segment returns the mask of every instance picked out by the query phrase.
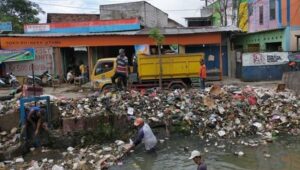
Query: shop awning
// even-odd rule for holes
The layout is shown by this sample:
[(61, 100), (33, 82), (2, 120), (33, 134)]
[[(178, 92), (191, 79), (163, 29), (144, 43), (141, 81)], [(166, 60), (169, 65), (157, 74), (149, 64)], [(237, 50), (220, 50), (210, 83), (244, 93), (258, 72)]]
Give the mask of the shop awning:
[(35, 50), (32, 48), (28, 48), (26, 49), (8, 50), (0, 50), (0, 63), (6, 62), (21, 61), (34, 60), (35, 58)]

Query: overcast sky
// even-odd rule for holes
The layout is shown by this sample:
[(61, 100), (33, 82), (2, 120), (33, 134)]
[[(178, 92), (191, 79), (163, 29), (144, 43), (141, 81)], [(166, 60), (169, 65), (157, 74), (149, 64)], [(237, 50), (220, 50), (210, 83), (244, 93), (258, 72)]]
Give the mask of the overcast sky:
[[(140, 0), (29, 0), (38, 4), (39, 4), (42, 9), (47, 13), (82, 13), (91, 14), (89, 13), (99, 14), (99, 5), (104, 4), (109, 4), (129, 2), (135, 2)], [(200, 16), (200, 10), (204, 4), (204, 0), (145, 0), (148, 2), (158, 8), (169, 14), (169, 18), (173, 19), (181, 23), (181, 24), (185, 24), (184, 17), (193, 17)], [(40, 19), (41, 19), (40, 23), (45, 23), (47, 14), (43, 15), (39, 15)]]

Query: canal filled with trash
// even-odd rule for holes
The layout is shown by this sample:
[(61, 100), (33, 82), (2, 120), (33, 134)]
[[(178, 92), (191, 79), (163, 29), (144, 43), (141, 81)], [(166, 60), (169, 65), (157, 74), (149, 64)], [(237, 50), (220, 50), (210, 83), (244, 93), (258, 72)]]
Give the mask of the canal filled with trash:
[[(156, 170), (160, 169), (167, 170), (193, 170), (197, 168), (193, 161), (188, 159), (192, 150), (199, 150), (202, 154), (205, 163), (210, 170), (292, 170), (300, 170), (300, 136), (287, 136), (285, 135), (276, 137), (272, 143), (261, 143), (258, 139), (254, 138), (229, 140), (205, 140), (197, 136), (174, 135), (169, 139), (160, 140), (155, 154), (150, 154), (145, 152), (144, 146), (140, 146), (135, 149), (136, 150), (125, 157), (125, 158), (108, 169), (113, 170)], [(72, 165), (74, 161), (68, 162), (66, 152), (60, 150), (42, 149), (32, 151), (24, 157), (25, 161), (30, 163), (31, 160), (39, 160), (42, 162), (56, 162), (56, 164), (60, 166), (68, 163)], [(86, 166), (87, 169), (94, 169), (90, 166)], [(251, 141), (253, 144), (255, 143), (259, 145), (251, 145)], [(80, 159), (80, 153), (76, 156)], [(76, 169), (80, 169), (78, 164)], [(69, 167), (70, 169), (74, 168), (74, 164), (73, 167)]]
[[(213, 140), (209, 141), (203, 140), (197, 136), (181, 136), (177, 135), (159, 144), (158, 149), (156, 154), (149, 154), (145, 152), (143, 147), (140, 147), (123, 160), (121, 165), (109, 168), (113, 170), (155, 170), (159, 169), (170, 170), (193, 170), (197, 167), (192, 160), (188, 159), (192, 150), (199, 150), (203, 155), (204, 160), (209, 170), (284, 170), (300, 170), (300, 145), (299, 141), (300, 137), (290, 136), (281, 136), (279, 137), (271, 143), (258, 145), (259, 146), (252, 146), (245, 144), (245, 143), (256, 139), (237, 139), (234, 144), (225, 140)], [(244, 144), (241, 144), (241, 140), (245, 142)]]
[[(194, 149), (200, 150), (209, 169), (300, 169), (300, 150), (299, 145), (300, 125), (300, 103), (299, 96), (295, 96), (292, 91), (257, 87), (219, 86), (215, 85), (201, 93), (198, 89), (167, 91), (161, 91), (154, 89), (149, 89), (145, 91), (129, 91), (125, 92), (97, 94), (75, 99), (57, 98), (53, 96), (51, 100), (56, 109), (56, 115), (51, 116), (53, 127), (49, 136), (49, 141), (43, 144), (48, 148), (35, 148), (31, 146), (26, 147), (29, 151), (24, 155), (19, 150), (20, 138), (20, 129), (15, 126), (0, 130), (0, 168), (11, 168), (18, 169), (37, 168), (57, 170), (68, 169), (103, 169), (107, 167), (111, 169), (195, 169), (196, 166), (193, 161), (188, 159)], [(132, 153), (124, 155), (129, 138), (134, 138), (138, 131), (133, 124), (134, 120), (140, 117), (151, 126), (159, 142), (156, 155), (149, 155), (145, 153), (143, 143), (135, 148)], [(12, 101), (3, 102), (1, 125), (12, 119), (10, 111), (12, 106), (18, 106), (18, 102)], [(168, 137), (169, 131), (172, 135)]]

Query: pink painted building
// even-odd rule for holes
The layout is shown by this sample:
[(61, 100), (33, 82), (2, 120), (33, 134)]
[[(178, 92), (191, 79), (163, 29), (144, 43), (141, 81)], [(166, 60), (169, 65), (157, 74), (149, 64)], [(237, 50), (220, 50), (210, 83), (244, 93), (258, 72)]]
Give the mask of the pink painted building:
[(248, 33), (275, 29), (282, 27), (279, 21), (279, 15), (278, 11), (282, 9), (279, 9), (279, 5), (277, 0), (249, 0), (249, 23), (248, 21), (249, 26)]
[(243, 46), (243, 49), (247, 51), (277, 51), (275, 50), (284, 51), (295, 51), (300, 50), (299, 40), (297, 38), (300, 34), (300, 0), (248, 0), (248, 34), (244, 35), (236, 39), (237, 46)]

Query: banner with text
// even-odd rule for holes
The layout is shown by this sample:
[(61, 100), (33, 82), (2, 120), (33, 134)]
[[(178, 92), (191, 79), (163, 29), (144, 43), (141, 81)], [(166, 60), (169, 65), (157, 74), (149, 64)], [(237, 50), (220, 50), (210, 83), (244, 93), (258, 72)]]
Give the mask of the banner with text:
[(29, 25), (24, 25), (24, 32), (27, 33), (36, 33), (45, 32), (49, 32), (50, 30), (50, 24), (31, 24)]
[(265, 53), (243, 53), (242, 58), (242, 65), (245, 66), (255, 66), (272, 65), (276, 65), (285, 64), (289, 62), (288, 56), (289, 56), (288, 52), (267, 52)]
[(49, 71), (50, 74), (52, 74), (54, 70), (53, 67), (53, 48), (35, 48), (35, 58), (33, 61), (15, 62), (9, 62), (5, 63), (6, 72), (11, 72), (15, 74), (17, 76), (24, 76), (31, 75), (32, 73), (32, 64), (34, 64), (34, 71), (36, 75), (39, 75), (46, 71)]

